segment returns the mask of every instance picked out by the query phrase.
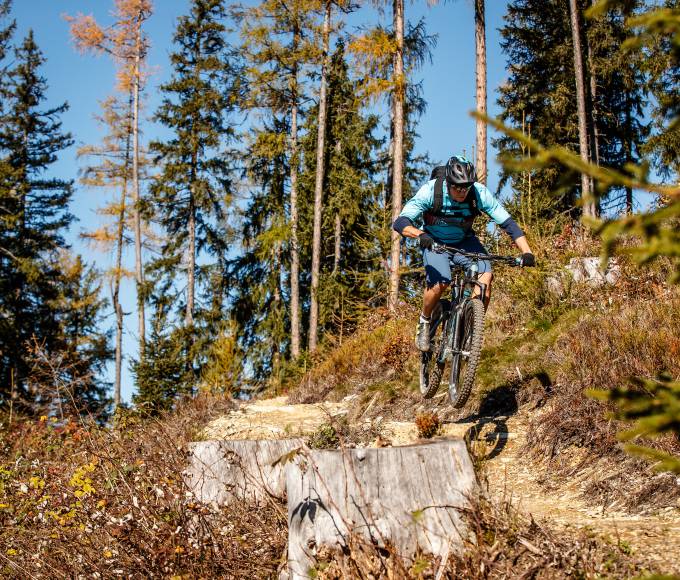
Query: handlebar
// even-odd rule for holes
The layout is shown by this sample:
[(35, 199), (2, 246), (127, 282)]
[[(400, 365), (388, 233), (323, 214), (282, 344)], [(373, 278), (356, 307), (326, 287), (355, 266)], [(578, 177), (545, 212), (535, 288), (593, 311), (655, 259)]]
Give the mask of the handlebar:
[(517, 257), (488, 254), (469, 252), (450, 246), (444, 244), (434, 243), (431, 250), (437, 253), (456, 253), (471, 259), (478, 260), (485, 260), (495, 262), (500, 262), (512, 267), (521, 267), (521, 258)]

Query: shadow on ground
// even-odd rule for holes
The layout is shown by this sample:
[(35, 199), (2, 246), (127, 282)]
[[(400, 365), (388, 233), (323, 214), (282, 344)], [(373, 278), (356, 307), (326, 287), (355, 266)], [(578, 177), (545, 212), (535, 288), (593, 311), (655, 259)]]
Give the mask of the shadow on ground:
[[(517, 413), (521, 404), (532, 402), (537, 405), (552, 392), (552, 382), (548, 374), (544, 371), (540, 371), (526, 376), (519, 380), (507, 382), (484, 393), (476, 412), (456, 420), (455, 423), (474, 423), (465, 433), (465, 440), (469, 443), (482, 440), (486, 441), (487, 449), (484, 459), (492, 459), (500, 454), (507, 445), (509, 435), (507, 421), (512, 416)], [(533, 392), (525, 392), (524, 386), (533, 384), (540, 387), (538, 394), (535, 388), (529, 390)]]

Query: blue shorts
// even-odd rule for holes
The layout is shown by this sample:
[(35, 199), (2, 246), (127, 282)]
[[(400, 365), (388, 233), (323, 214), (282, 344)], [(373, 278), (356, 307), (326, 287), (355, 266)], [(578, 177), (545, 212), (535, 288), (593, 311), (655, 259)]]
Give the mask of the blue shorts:
[[(423, 250), (423, 260), (425, 268), (426, 278), (428, 288), (440, 283), (447, 284), (451, 282), (451, 267), (449, 262), (450, 258), (455, 265), (466, 268), (471, 264), (472, 260), (459, 254), (437, 253), (431, 250)], [(476, 236), (469, 236), (457, 243), (451, 245), (468, 252), (489, 254)], [(477, 260), (478, 270), (480, 274), (492, 271), (491, 262), (486, 260)]]

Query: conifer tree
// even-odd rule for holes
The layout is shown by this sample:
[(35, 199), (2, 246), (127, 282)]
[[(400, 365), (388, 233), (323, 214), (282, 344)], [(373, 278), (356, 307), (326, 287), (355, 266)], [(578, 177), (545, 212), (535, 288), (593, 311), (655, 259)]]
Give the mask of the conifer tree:
[[(326, 193), (321, 228), (319, 303), (319, 324), (321, 333), (329, 331), (344, 334), (350, 331), (368, 300), (375, 297), (375, 272), (381, 272), (381, 247), (375, 241), (379, 229), (384, 229), (383, 211), (380, 205), (382, 188), (375, 180), (383, 167), (376, 161), (380, 155), (382, 143), (374, 134), (378, 128), (378, 116), (365, 115), (356, 97), (357, 82), (350, 80), (344, 44), (340, 39), (329, 63), (327, 131), (324, 147), (325, 168), (323, 189)], [(305, 210), (301, 214), (301, 233), (304, 240), (311, 239), (313, 219), (312, 203), (316, 186), (316, 153), (318, 117), (316, 107), (310, 110), (301, 144), (304, 162), (300, 178), (300, 194)], [(308, 242), (301, 247), (303, 263), (310, 263), (312, 251)], [(371, 243), (364, 244), (360, 241), (369, 239)]]
[(322, 208), (322, 199), (325, 165), (325, 150), (327, 103), (327, 73), (329, 62), (329, 41), (331, 22), (332, 0), (325, 0), (325, 4), (322, 34), (322, 58), (317, 125), (317, 140), (315, 174), (314, 217), (311, 277), (310, 307), (308, 341), (310, 352), (314, 352), (317, 346), (318, 336), (318, 294), (320, 265)]
[(110, 384), (103, 381), (106, 363), (111, 359), (111, 351), (109, 341), (109, 332), (102, 330), (104, 323), (103, 311), (107, 306), (106, 300), (101, 297), (101, 277), (94, 268), (86, 266), (80, 256), (71, 256), (67, 251), (59, 254), (58, 268), (61, 274), (57, 285), (58, 293), (51, 306), (58, 313), (59, 329), (56, 348), (65, 371), (60, 378), (67, 387), (65, 403), (74, 403), (81, 413), (100, 415), (107, 410), (110, 400), (107, 395)]
[[(563, 145), (574, 148), (579, 141), (572, 35), (569, 20), (565, 19), (568, 8), (567, 0), (514, 0), (509, 6), (501, 32), (503, 50), (511, 67), (510, 79), (500, 90), (501, 119), (548, 146)], [(638, 62), (629, 56), (624, 58), (620, 49), (623, 33), (623, 18), (619, 8), (588, 24), (588, 42), (591, 52), (591, 72), (596, 78), (598, 87), (594, 104), (597, 109), (598, 152), (592, 157), (602, 164), (622, 168), (626, 158), (635, 162), (639, 145), (643, 142), (646, 130), (639, 105), (644, 99), (644, 86), (636, 72)], [(525, 209), (516, 213), (536, 219), (550, 219), (565, 215), (577, 216), (576, 205), (581, 191), (579, 174), (555, 164), (535, 171), (512, 175), (513, 187), (518, 193), (517, 204)], [(504, 158), (520, 158), (525, 153), (516, 141), (506, 136), (494, 141)], [(601, 204), (618, 189), (610, 182), (607, 191), (597, 191)], [(511, 174), (505, 173), (500, 186)]]
[(124, 100), (114, 97), (110, 97), (102, 103), (102, 114), (99, 120), (108, 130), (101, 144), (82, 147), (78, 153), (79, 157), (87, 157), (91, 163), (84, 168), (81, 183), (88, 187), (113, 189), (115, 198), (96, 211), (108, 220), (101, 228), (83, 234), (84, 237), (114, 254), (114, 265), (105, 272), (106, 278), (110, 280), (112, 304), (116, 319), (114, 383), (114, 407), (119, 406), (121, 398), (121, 372), (123, 356), (122, 348), (123, 326), (123, 310), (120, 300), (121, 279), (134, 275), (123, 266), (123, 251), (128, 242), (127, 232), (132, 229), (130, 207), (128, 200), (132, 173), (131, 148), (133, 102), (130, 95)]
[(73, 144), (70, 135), (62, 131), (59, 117), (67, 108), (67, 104), (43, 109), (47, 84), (40, 72), (44, 59), (30, 31), (22, 43), (15, 51), (15, 64), (8, 74), (7, 86), (9, 95), (0, 126), (0, 143), (2, 147), (3, 167), (0, 197), (3, 202), (0, 248), (0, 309), (4, 314), (0, 329), (0, 355), (2, 359), (0, 382), (4, 397), (15, 384), (19, 395), (26, 394), (27, 367), (25, 345), (34, 336), (49, 349), (55, 346), (59, 331), (58, 320), (51, 308), (60, 274), (55, 264), (58, 249), (64, 246), (63, 232), (73, 219), (67, 207), (72, 194), (72, 181), (50, 177), (50, 168), (57, 158), (58, 153)]
[[(243, 42), (242, 48), (247, 60), (248, 81), (250, 87), (249, 104), (262, 113), (269, 128), (285, 129), (289, 144), (285, 150), (287, 158), (285, 164), (287, 181), (285, 185), (289, 192), (286, 210), (288, 229), (282, 242), (286, 245), (290, 261), (288, 281), (289, 288), (290, 354), (296, 359), (301, 353), (301, 312), (300, 277), (298, 177), (299, 168), (298, 131), (305, 95), (301, 77), (306, 65), (314, 60), (317, 52), (313, 35), (318, 29), (315, 19), (318, 4), (313, 0), (294, 0), (288, 3), (277, 0), (263, 0), (259, 5), (250, 8), (237, 10), (236, 16), (243, 22), (242, 32)], [(272, 133), (270, 139), (280, 139), (280, 133)]]
[[(569, 0), (569, 4), (575, 81), (580, 155), (584, 163), (589, 163), (592, 153), (589, 146), (589, 133), (587, 120), (586, 87), (586, 78), (587, 74), (582, 53), (582, 40), (581, 11), (576, 0)], [(581, 195), (584, 200), (583, 209), (584, 214), (592, 217), (596, 217), (597, 211), (592, 199), (592, 182), (589, 175), (581, 173)]]
[[(393, 0), (393, 28), (394, 42), (393, 65), (393, 85), (391, 93), (391, 107), (392, 115), (390, 152), (391, 150), (391, 192), (392, 222), (397, 219), (402, 209), (403, 193), (404, 159), (405, 105), (407, 81), (404, 68), (404, 0)], [(401, 251), (401, 237), (397, 232), (391, 231), (391, 250), (389, 288), (387, 305), (392, 314), (396, 313), (399, 292)]]
[(177, 339), (177, 335), (171, 324), (170, 317), (172, 302), (170, 283), (155, 285), (150, 299), (153, 309), (153, 316), (151, 322), (151, 332), (147, 347), (141, 357), (132, 367), (138, 392), (133, 396), (133, 403), (143, 412), (150, 415), (155, 415), (162, 411), (171, 409), (179, 395), (188, 392), (184, 380), (186, 376), (186, 353), (182, 350), (185, 342)]
[[(383, 179), (388, 161), (383, 141), (376, 136), (379, 129), (379, 117), (365, 112), (366, 105), (356, 98), (362, 83), (350, 78), (344, 43), (339, 41), (331, 60), (329, 75), (327, 130), (325, 153), (327, 171), (324, 182), (325, 199), (322, 226), (320, 296), (320, 334), (334, 333), (340, 337), (346, 335), (371, 303), (377, 303), (388, 291), (384, 265), (391, 244), (390, 229), (391, 209)], [(423, 160), (414, 157), (415, 125), (419, 115), (424, 109), (418, 86), (411, 83), (407, 88), (405, 146), (404, 194), (407, 199), (419, 188), (432, 167), (422, 167)], [(317, 124), (316, 109), (312, 108), (307, 118), (302, 145), (304, 163), (300, 181), (301, 205), (308, 209), (301, 213), (301, 231), (303, 240), (311, 237), (312, 207), (315, 173), (315, 151)], [(421, 22), (417, 27), (409, 29), (406, 40), (408, 66), (414, 66), (417, 54), (425, 57), (430, 45)], [(310, 262), (310, 250), (308, 243), (302, 247), (303, 264)]]
[[(236, 135), (231, 124), (235, 105), (240, 99), (240, 72), (234, 55), (226, 41), (223, 20), (225, 16), (222, 0), (193, 0), (190, 14), (179, 19), (174, 40), (178, 50), (170, 56), (174, 71), (172, 79), (160, 88), (165, 96), (155, 118), (172, 132), (169, 139), (152, 143), (151, 147), (162, 170), (151, 187), (152, 202), (156, 218), (164, 233), (160, 258), (150, 267), (158, 275), (178, 282), (177, 271), (186, 269), (186, 299), (178, 306), (182, 309), (186, 339), (192, 341), (197, 333), (193, 326), (201, 322), (204, 326), (199, 334), (213, 336), (217, 329), (205, 327), (204, 304), (211, 304), (211, 293), (220, 291), (223, 285), (209, 285), (207, 277), (219, 264), (227, 250), (226, 217), (232, 197), (232, 174), (235, 157), (229, 148)], [(217, 262), (199, 268), (197, 262), (201, 255), (212, 256)], [(192, 369), (197, 380), (199, 373), (194, 360), (185, 360), (187, 369)], [(220, 314), (223, 309), (223, 293), (216, 305)], [(196, 354), (192, 344), (186, 344), (186, 352)], [(201, 286), (206, 290), (199, 296)]]
[(241, 350), (247, 354), (249, 373), (242, 372), (242, 380), (260, 382), (269, 377), (278, 375), (283, 361), (291, 354), (288, 328), (289, 320), (284, 299), (286, 279), (284, 244), (288, 230), (286, 179), (288, 172), (287, 137), (290, 126), (286, 121), (275, 117), (265, 125), (252, 131), (246, 153), (249, 188), (248, 204), (242, 213), (241, 227), (237, 233), (242, 238), (242, 255), (230, 259), (225, 275), (225, 280), (238, 280), (239, 284), (230, 286), (230, 302)]
[[(12, 4), (11, 0), (1, 0), (0, 5), (0, 88), (3, 98), (5, 95), (3, 90), (7, 68), (5, 61), (10, 41), (16, 28), (16, 24), (14, 20), (4, 23), (8, 20)], [(0, 113), (2, 113), (2, 108), (0, 108)]]
[[(680, 50), (678, 41), (680, 26), (680, 0), (665, 0), (660, 10), (650, 9), (629, 19), (628, 24), (633, 27), (641, 27), (646, 31), (626, 41), (626, 55), (642, 49), (646, 57), (642, 64), (648, 76), (648, 87), (655, 100), (651, 112), (653, 133), (644, 145), (644, 152), (649, 154), (658, 173), (668, 180), (680, 181), (680, 90)], [(675, 36), (667, 33), (676, 30)]]
[[(409, 179), (409, 161), (411, 154), (409, 143), (409, 124), (424, 111), (424, 102), (419, 94), (419, 88), (416, 83), (408, 81), (409, 76), (430, 57), (434, 39), (426, 34), (424, 25), (422, 20), (414, 26), (410, 25), (404, 39), (404, 69), (396, 76), (394, 67), (400, 60), (396, 32), (387, 30), (379, 26), (366, 32), (353, 40), (350, 47), (355, 56), (362, 79), (358, 89), (368, 98), (387, 97), (391, 115), (389, 128), (390, 142), (386, 158), (387, 170), (385, 207), (389, 207), (390, 216), (384, 220), (386, 226), (384, 234), (388, 239), (388, 247), (384, 249), (383, 265), (387, 273), (387, 290), (388, 306), (396, 304), (399, 278), (399, 265), (401, 261), (401, 244), (394, 246), (395, 240), (400, 242), (401, 237), (389, 227), (401, 210), (402, 199), (406, 199), (406, 189)], [(399, 107), (395, 108), (395, 92), (403, 91), (402, 121), (403, 128), (398, 130)], [(393, 188), (395, 183), (394, 170), (398, 164), (401, 168), (399, 192), (396, 200)], [(395, 150), (398, 132), (401, 132), (401, 163), (397, 164), (395, 160)]]
[[(476, 82), (476, 110), (486, 116), (487, 106), (487, 68), (486, 45), (485, 6), (485, 0), (474, 0), (475, 26), (475, 52)], [(486, 124), (481, 119), (477, 119), (476, 124), (476, 168), (478, 179), (485, 184), (488, 176), (487, 163), (487, 137)]]
[(133, 202), (132, 209), (135, 238), (135, 273), (137, 288), (137, 300), (139, 343), (140, 357), (145, 349), (145, 287), (142, 248), (142, 208), (140, 186), (140, 162), (141, 150), (139, 141), (140, 125), (141, 93), (144, 87), (146, 77), (144, 66), (149, 46), (148, 40), (143, 31), (144, 22), (151, 16), (153, 9), (151, 0), (114, 0), (115, 6), (114, 16), (115, 20), (112, 26), (103, 28), (90, 16), (79, 15), (74, 18), (66, 18), (71, 24), (71, 34), (78, 48), (84, 51), (89, 50), (106, 53), (112, 56), (118, 65), (119, 89), (130, 94), (132, 102), (132, 122), (130, 127), (132, 147), (132, 192)]

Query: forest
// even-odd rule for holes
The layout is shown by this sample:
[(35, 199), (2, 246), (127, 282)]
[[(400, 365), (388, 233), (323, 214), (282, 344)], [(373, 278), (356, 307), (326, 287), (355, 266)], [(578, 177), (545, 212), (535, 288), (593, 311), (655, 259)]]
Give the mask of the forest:
[[(227, 393), (250, 392), (299, 372), (322, 345), (342, 340), (368, 310), (384, 305), (395, 312), (402, 293), (411, 294), (419, 281), (409, 274), (418, 262), (389, 227), (404, 203), (426, 179), (435, 161), (412, 151), (427, 99), (417, 81), (418, 66), (427, 58), (433, 41), (422, 23), (407, 23), (402, 5), (393, 5), (391, 26), (344, 30), (343, 19), (360, 6), (302, 1), (238, 6), (215, 0), (188, 3), (187, 14), (177, 20), (171, 52), (172, 79), (158, 88), (163, 100), (158, 110), (139, 115), (151, 77), (145, 26), (154, 13), (151, 1), (114, 1), (109, 23), (81, 14), (68, 17), (75, 49), (102, 53), (116, 62), (111, 94), (95, 113), (106, 131), (102, 141), (80, 147), (81, 176), (55, 174), (50, 168), (75, 138), (59, 120), (68, 103), (47, 103), (48, 80), (40, 74), (45, 57), (31, 34), (15, 39), (10, 1), (2, 3), (2, 202), (2, 405), (37, 415), (55, 411), (64, 397), (75, 400), (83, 412), (107, 415), (120, 403), (122, 367), (129, 364), (134, 376), (134, 404), (169, 409), (177, 398), (204, 389)], [(511, 186), (507, 205), (527, 232), (558, 231), (585, 216), (614, 220), (632, 214), (635, 185), (658, 193), (660, 184), (676, 184), (678, 175), (677, 6), (632, 1), (601, 4), (586, 17), (586, 5), (520, 0), (509, 3), (500, 34), (509, 77), (494, 95), (503, 112), (497, 121), (546, 148), (560, 147), (590, 164), (618, 172), (623, 179), (601, 178), (539, 153), (508, 131), (491, 144), (504, 164), (501, 184)], [(83, 234), (114, 259), (106, 270), (87, 263), (64, 243), (64, 234), (74, 219), (70, 199), (75, 187), (102, 188), (101, 220)], [(475, 2), (476, 99), (469, 107), (486, 114), (484, 2)], [(480, 180), (486, 182), (487, 138), (485, 118), (477, 120), (475, 160)], [(132, 278), (137, 295), (135, 313), (124, 313), (120, 303), (121, 282)], [(136, 350), (123, 353), (123, 317), (136, 317)], [(144, 142), (142, 129), (151, 121), (167, 128), (165, 141)], [(237, 45), (226, 41), (228, 27), (239, 31)], [(658, 248), (670, 256), (678, 250)]]
[[(180, 437), (158, 427), (168, 421), (190, 439), (209, 414), (251, 396), (289, 395), (292, 402), (311, 403), (368, 393), (389, 408), (399, 397), (413, 401), (412, 330), (424, 280), (420, 250), (392, 229), (393, 221), (444, 158), (462, 151), (425, 152), (415, 146), (429, 106), (420, 75), (438, 41), (424, 19), (412, 20), (404, 0), (367, 4), (338, 0), (185, 0), (167, 47), (169, 75), (158, 84), (149, 40), (156, 9), (153, 0), (110, 0), (106, 20), (80, 11), (63, 15), (70, 34), (62, 43), (83, 56), (82, 67), (112, 63), (109, 95), (94, 112), (103, 138), (87, 144), (62, 120), (70, 105), (57, 97), (43, 71), (48, 58), (31, 31), (19, 36), (15, 0), (0, 0), (0, 421), (4, 430), (0, 490), (9, 495), (13, 456), (30, 456), (49, 439), (60, 459), (70, 455), (64, 438), (117, 437), (128, 428), (147, 437), (137, 450), (124, 448), (129, 469), (145, 452), (162, 461), (149, 439)], [(488, 323), (491, 333), (479, 378), (488, 388), (502, 367), (522, 381), (545, 370), (581, 376), (569, 353), (581, 350), (572, 323), (580, 316), (584, 361), (604, 348), (615, 360), (611, 377), (594, 365), (575, 396), (550, 392), (575, 414), (550, 437), (536, 425), (533, 444), (597, 449), (635, 454), (635, 469), (680, 473), (680, 346), (675, 330), (680, 312), (680, 8), (679, 0), (507, 0), (499, 33), (505, 80), (498, 86), (487, 86), (487, 37), (485, 0), (461, 0), (472, 4), (472, 19), (454, 24), (474, 50), (474, 63), (436, 62), (443, 89), (458, 87), (455, 66), (474, 69), (475, 86), (465, 87), (476, 132), (464, 138), (480, 184), (499, 184), (494, 192), (532, 242), (538, 265), (533, 272), (503, 280)], [(550, 281), (574, 256), (595, 256), (621, 264), (624, 285), (601, 299), (550, 294)], [(195, 548), (191, 567), (182, 569), (174, 545), (147, 574), (220, 575), (242, 557), (213, 570)], [(482, 218), (475, 230), (492, 253), (516, 254), (507, 235)], [(79, 244), (68, 243), (80, 210), (72, 200), (79, 189), (96, 194), (98, 215), (80, 219)], [(96, 494), (89, 475), (106, 462), (101, 458), (68, 475), (79, 499)], [(172, 542), (165, 522), (162, 535), (119, 566), (129, 571)], [(349, 369), (380, 352), (379, 370), (356, 378)], [(13, 527), (33, 517), (41, 504), (37, 498), (11, 515)], [(78, 171), (65, 174), (58, 160), (77, 144)], [(19, 429), (33, 451), (17, 452), (12, 429)], [(235, 577), (265, 577), (272, 572), (244, 567)], [(81, 508), (63, 506), (52, 513), (61, 520)], [(46, 482), (38, 477), (23, 494), (42, 491)], [(514, 350), (519, 336), (539, 346)], [(152, 481), (165, 481), (161, 470), (177, 464), (159, 464)], [(625, 339), (614, 318), (628, 316)], [(126, 290), (134, 295), (134, 308), (124, 308)], [(386, 343), (361, 342), (367, 331)], [(157, 108), (146, 106), (151, 93), (160, 95)], [(610, 418), (627, 427), (604, 427)], [(582, 434), (592, 419), (595, 435)], [(133, 445), (122, 434), (115, 445)], [(393, 416), (413, 420), (402, 408)]]

